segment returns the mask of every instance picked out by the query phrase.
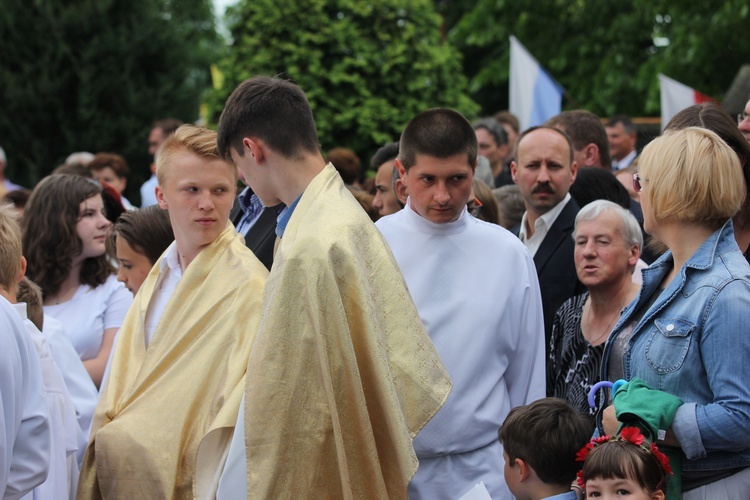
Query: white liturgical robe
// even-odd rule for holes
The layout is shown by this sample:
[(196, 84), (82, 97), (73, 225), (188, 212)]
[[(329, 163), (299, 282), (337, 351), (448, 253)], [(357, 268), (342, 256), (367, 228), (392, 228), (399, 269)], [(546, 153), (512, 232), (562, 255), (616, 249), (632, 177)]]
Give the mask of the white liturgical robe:
[(493, 499), (513, 499), (504, 482), (502, 449), (497, 436), (498, 430), (511, 408), (545, 397), (544, 331), (540, 292), (534, 264), (526, 248), (515, 236), (501, 227), (478, 220), (464, 211), (455, 222), (436, 224), (420, 216), (408, 205), (403, 211), (380, 219), (376, 224), (388, 242), (403, 274), (420, 316), (453, 382), (453, 389), (444, 406), (414, 439), (414, 447), (419, 459), (419, 467), (409, 486), (409, 498), (414, 499), (457, 499), (482, 480)]
[(4, 499), (17, 499), (46, 480), (49, 471), (51, 448), (50, 418), (47, 407), (39, 357), (21, 319), (7, 300), (0, 296), (0, 388), (0, 490)]

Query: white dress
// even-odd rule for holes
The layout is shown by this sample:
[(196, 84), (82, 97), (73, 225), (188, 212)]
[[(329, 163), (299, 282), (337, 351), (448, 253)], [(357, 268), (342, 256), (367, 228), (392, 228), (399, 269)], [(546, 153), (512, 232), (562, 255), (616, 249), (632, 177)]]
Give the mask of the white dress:
[(111, 328), (120, 328), (129, 307), (133, 299), (132, 295), (123, 284), (117, 281), (115, 275), (110, 275), (103, 284), (95, 288), (85, 285), (81, 285), (70, 300), (56, 305), (44, 305), (44, 314), (50, 316), (61, 322), (81, 360), (86, 360), (96, 357), (101, 348), (104, 331)]
[(511, 409), (545, 397), (544, 327), (540, 293), (534, 264), (527, 250), (518, 238), (499, 226), (477, 220), (464, 210), (459, 219), (451, 223), (437, 224), (423, 218), (408, 205), (404, 210), (380, 219), (376, 224), (388, 242), (399, 265), (421, 318), (453, 382), (453, 388), (444, 406), (414, 439), (414, 448), (421, 463), (409, 486), (409, 497), (413, 499), (457, 499), (482, 480), (493, 499), (513, 499), (503, 479), (502, 448), (498, 440), (498, 429)]

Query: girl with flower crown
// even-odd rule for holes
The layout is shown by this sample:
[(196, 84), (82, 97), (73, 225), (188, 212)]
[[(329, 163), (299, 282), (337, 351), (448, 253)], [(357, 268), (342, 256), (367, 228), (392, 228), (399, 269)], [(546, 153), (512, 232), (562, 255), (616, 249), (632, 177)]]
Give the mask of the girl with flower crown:
[(631, 500), (661, 500), (665, 498), (664, 490), (666, 477), (672, 473), (667, 457), (659, 451), (656, 445), (648, 443), (639, 429), (632, 427), (622, 428), (619, 435), (614, 437), (606, 436), (595, 438), (578, 452), (577, 461), (584, 461), (583, 467), (578, 476), (578, 485), (585, 491), (585, 498)]

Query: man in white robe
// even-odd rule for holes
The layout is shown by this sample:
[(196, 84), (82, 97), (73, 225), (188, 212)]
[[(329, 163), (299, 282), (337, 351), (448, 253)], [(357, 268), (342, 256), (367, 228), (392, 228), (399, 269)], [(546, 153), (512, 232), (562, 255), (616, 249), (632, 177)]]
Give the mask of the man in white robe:
[(388, 242), (404, 276), (420, 316), (452, 379), (453, 389), (445, 405), (417, 436), (414, 443), (420, 465), (408, 488), (411, 499), (457, 499), (482, 480), (494, 499), (512, 499), (504, 482), (502, 448), (497, 438), (497, 430), (510, 410), (545, 396), (544, 334), (540, 293), (534, 264), (527, 250), (515, 236), (498, 226), (481, 221), (468, 214), (466, 207), (472, 187), (477, 154), (477, 140), (473, 129), (463, 116), (450, 109), (433, 109), (419, 114), (411, 120), (402, 134), (396, 166), (409, 193), (407, 207), (398, 213), (382, 218), (376, 224)]

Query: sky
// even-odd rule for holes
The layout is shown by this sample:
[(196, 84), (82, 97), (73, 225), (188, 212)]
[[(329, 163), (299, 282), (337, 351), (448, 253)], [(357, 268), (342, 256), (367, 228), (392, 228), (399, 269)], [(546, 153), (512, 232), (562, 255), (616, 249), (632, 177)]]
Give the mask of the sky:
[(221, 18), (223, 15), (227, 6), (237, 3), (238, 0), (213, 0), (214, 8), (217, 18)]

